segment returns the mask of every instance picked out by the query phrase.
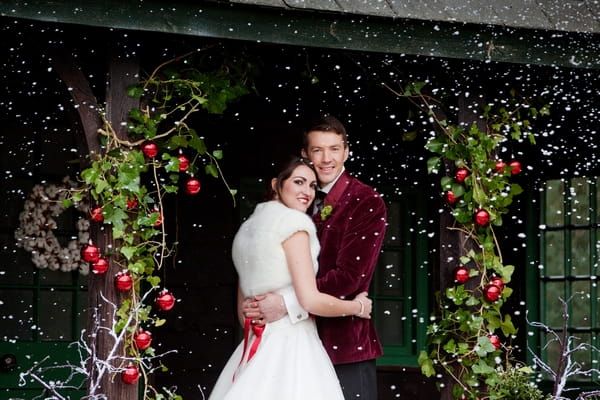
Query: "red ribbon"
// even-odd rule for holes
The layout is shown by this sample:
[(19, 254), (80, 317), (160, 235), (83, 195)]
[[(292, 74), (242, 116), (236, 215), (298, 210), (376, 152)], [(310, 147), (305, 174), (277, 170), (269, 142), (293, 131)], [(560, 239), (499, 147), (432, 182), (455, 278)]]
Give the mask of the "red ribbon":
[[(249, 351), (248, 356), (247, 362), (249, 362), (256, 352), (262, 338), (262, 335), (266, 325), (261, 325), (261, 326), (253, 324), (252, 323), (251, 319), (247, 318), (246, 317), (244, 327), (244, 340), (243, 351), (241, 359), (237, 369), (239, 370), (240, 366), (243, 364), (247, 349), (250, 335), (250, 329), (254, 333), (255, 339), (252, 344)], [(231, 380), (235, 380), (235, 373)]]

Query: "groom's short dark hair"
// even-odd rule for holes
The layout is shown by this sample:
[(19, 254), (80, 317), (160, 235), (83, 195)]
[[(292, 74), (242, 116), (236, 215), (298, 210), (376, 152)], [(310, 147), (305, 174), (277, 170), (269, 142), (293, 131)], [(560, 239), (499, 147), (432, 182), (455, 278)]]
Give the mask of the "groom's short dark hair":
[(345, 128), (343, 124), (335, 117), (331, 115), (324, 115), (313, 121), (309, 124), (303, 135), (303, 145), (306, 150), (308, 146), (308, 135), (310, 132), (317, 131), (333, 132), (341, 136), (345, 147), (348, 147), (347, 133)]

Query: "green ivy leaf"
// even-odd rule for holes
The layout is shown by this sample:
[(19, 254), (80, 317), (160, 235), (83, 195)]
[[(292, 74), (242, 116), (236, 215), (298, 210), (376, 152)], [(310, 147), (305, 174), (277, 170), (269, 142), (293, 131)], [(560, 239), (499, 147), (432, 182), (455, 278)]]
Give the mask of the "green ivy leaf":
[(205, 166), (205, 172), (209, 175), (214, 176), (212, 177), (218, 178), (218, 171), (215, 165), (213, 164), (209, 164)]
[(485, 357), (488, 353), (492, 353), (496, 351), (495, 347), (487, 336), (480, 336), (477, 338), (478, 348), (477, 352), (480, 357)]
[(103, 177), (99, 176), (98, 177), (94, 182), (94, 190), (96, 194), (101, 194), (105, 189), (109, 187), (109, 184)]
[(135, 247), (127, 246), (123, 246), (122, 248), (121, 246), (120, 252), (124, 255), (127, 260), (131, 260), (136, 253), (137, 252), (137, 248)]
[(434, 153), (438, 153), (438, 154), (442, 153), (446, 145), (446, 141), (442, 139), (437, 138), (435, 139), (431, 139), (426, 143), (425, 148), (430, 151)]
[(495, 372), (494, 368), (490, 366), (483, 360), (479, 360), (476, 364), (472, 366), (472, 369), (475, 374), (482, 375), (487, 375), (492, 374)]
[(506, 314), (505, 317), (500, 326), (500, 328), (505, 336), (508, 337), (511, 335), (516, 335), (517, 331), (512, 322), (511, 316), (508, 314)]
[(144, 93), (144, 90), (138, 83), (128, 86), (126, 92), (129, 97), (140, 99)]
[(440, 157), (432, 157), (427, 160), (427, 169), (429, 174), (437, 173), (439, 169), (441, 161)]
[(427, 377), (432, 377), (435, 373), (435, 371), (432, 360), (430, 359), (425, 351), (421, 350), (421, 351), (418, 358), (418, 362), (421, 368), (421, 372)]
[(145, 271), (145, 265), (143, 262), (139, 261), (136, 262), (132, 264), (129, 264), (127, 269), (132, 272), (138, 275), (140, 275), (144, 273)]
[(153, 287), (158, 287), (159, 285), (161, 280), (160, 277), (156, 276), (148, 276), (146, 279), (147, 282)]
[(190, 147), (197, 151), (199, 153), (198, 154), (202, 155), (207, 153), (207, 149), (205, 145), (204, 140), (198, 137), (199, 136), (195, 136), (190, 139), (189, 143)]

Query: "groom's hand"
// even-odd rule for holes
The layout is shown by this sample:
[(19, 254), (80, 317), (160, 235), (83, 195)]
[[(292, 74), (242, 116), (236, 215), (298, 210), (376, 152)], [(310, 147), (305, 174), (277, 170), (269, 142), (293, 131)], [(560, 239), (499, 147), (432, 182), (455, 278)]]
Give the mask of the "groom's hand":
[(265, 323), (272, 322), (279, 320), (287, 315), (287, 311), (283, 297), (279, 294), (273, 293), (268, 293), (258, 300), (258, 306), (262, 315), (263, 320)]
[(251, 319), (253, 324), (264, 325), (263, 319), (263, 315), (259, 307), (259, 301), (265, 298), (265, 295), (256, 296), (244, 299), (242, 306), (242, 311), (245, 318)]
[(287, 315), (287, 312), (283, 298), (281, 295), (273, 293), (269, 293), (264, 295), (255, 296), (251, 298), (247, 298), (243, 301), (242, 306), (243, 313), (246, 318), (250, 318), (254, 324), (261, 325), (278, 320)]

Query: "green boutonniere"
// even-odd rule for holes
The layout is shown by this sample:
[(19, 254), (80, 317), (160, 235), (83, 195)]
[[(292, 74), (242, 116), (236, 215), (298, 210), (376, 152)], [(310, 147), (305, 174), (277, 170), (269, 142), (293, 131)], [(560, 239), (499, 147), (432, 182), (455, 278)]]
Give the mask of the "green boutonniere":
[(326, 220), (331, 214), (333, 210), (333, 207), (330, 205), (325, 205), (320, 212), (320, 216), (322, 221)]

